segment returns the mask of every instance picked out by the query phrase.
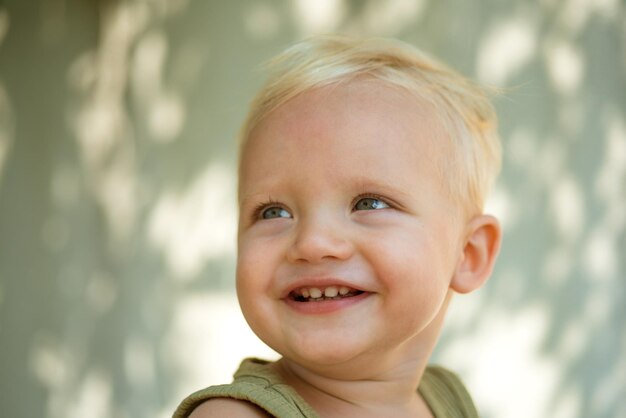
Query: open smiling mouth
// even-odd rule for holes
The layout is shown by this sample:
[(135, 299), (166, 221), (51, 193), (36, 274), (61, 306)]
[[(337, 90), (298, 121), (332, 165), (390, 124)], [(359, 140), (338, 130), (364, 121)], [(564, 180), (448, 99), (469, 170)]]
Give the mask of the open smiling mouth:
[(362, 291), (343, 286), (329, 286), (324, 288), (316, 287), (304, 287), (294, 290), (289, 294), (289, 298), (297, 302), (315, 302), (331, 300), (338, 300), (357, 296), (365, 292)]

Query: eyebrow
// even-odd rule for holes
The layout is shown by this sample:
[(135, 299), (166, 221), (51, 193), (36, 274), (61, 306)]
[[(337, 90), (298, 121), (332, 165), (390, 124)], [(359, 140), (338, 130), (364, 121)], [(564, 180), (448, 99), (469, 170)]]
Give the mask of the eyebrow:
[[(349, 187), (357, 190), (361, 193), (366, 192), (373, 192), (383, 194), (383, 195), (390, 194), (389, 198), (397, 197), (402, 200), (408, 199), (410, 198), (410, 194), (392, 184), (365, 177), (358, 177), (350, 179)], [(265, 200), (272, 199), (272, 193), (266, 192), (253, 192), (239, 197), (238, 202), (240, 207), (243, 207), (247, 205), (249, 201)], [(401, 202), (397, 202), (396, 203), (401, 204)]]
[(354, 181), (354, 185), (359, 189), (365, 191), (371, 190), (383, 192), (387, 191), (404, 199), (408, 199), (410, 197), (409, 193), (408, 193), (392, 184), (386, 182), (382, 182), (369, 178), (356, 178)]
[(237, 200), (240, 207), (244, 207), (248, 202), (252, 200), (256, 201), (260, 199), (263, 200), (270, 198), (271, 195), (267, 194), (269, 193), (264, 193), (259, 192), (255, 193), (248, 194), (244, 196), (239, 196)]

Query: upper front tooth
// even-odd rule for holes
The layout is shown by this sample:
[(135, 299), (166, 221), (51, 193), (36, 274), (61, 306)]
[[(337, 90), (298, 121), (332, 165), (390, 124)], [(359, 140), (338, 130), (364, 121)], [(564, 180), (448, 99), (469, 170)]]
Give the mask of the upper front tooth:
[(333, 297), (337, 296), (339, 292), (337, 288), (338, 287), (332, 286), (325, 288), (324, 295), (326, 297)]
[(341, 296), (346, 295), (350, 291), (348, 287), (342, 286), (341, 286), (338, 291)]
[(309, 293), (311, 298), (320, 298), (322, 295), (322, 291), (318, 288), (317, 288), (314, 287), (309, 289)]
[(306, 298), (309, 298), (310, 294), (308, 289), (307, 288), (303, 288), (302, 290), (301, 288), (301, 295)]

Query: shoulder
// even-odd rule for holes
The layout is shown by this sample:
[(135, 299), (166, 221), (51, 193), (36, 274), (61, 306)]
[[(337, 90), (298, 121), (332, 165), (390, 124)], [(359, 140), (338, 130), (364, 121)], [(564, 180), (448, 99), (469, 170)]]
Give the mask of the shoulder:
[(451, 407), (461, 416), (466, 417), (478, 417), (478, 413), (471, 397), (461, 380), (454, 372), (439, 366), (428, 366), (422, 379), (422, 383), (418, 389), (420, 393), (431, 409), (436, 417), (441, 417), (450, 416)]
[(204, 402), (194, 409), (189, 418), (216, 418), (220, 417), (243, 418), (267, 418), (272, 416), (261, 408), (251, 402), (229, 398), (213, 398)]
[(432, 380), (437, 381), (440, 386), (443, 385), (456, 395), (463, 397), (469, 397), (469, 394), (462, 381), (458, 375), (450, 370), (440, 366), (429, 366), (427, 369), (427, 373), (430, 374)]

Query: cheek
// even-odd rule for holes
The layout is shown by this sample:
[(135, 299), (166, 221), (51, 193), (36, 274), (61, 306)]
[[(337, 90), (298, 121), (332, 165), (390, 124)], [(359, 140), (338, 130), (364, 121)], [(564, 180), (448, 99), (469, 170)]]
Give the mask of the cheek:
[(428, 276), (414, 273), (406, 272), (405, 278), (413, 281), (391, 290), (386, 301), (388, 307), (386, 324), (389, 333), (389, 341), (392, 345), (401, 341), (405, 341), (418, 335), (427, 330), (440, 313), (445, 301), (448, 287), (438, 282), (420, 279)]
[(398, 310), (397, 314), (403, 317), (424, 318), (428, 319), (436, 312), (444, 299), (448, 288), (447, 281), (436, 277), (438, 273), (426, 268), (422, 268), (418, 265), (410, 267), (396, 270), (393, 278), (393, 282), (389, 286), (389, 294), (394, 295), (393, 298)]
[(371, 246), (368, 257), (371, 261), (376, 275), (389, 299), (394, 315), (419, 322), (428, 321), (437, 313), (446, 296), (449, 287), (450, 277), (446, 254), (441, 253), (443, 249), (436, 246), (436, 240), (418, 239), (414, 237), (424, 237), (424, 231), (403, 231), (392, 240), (393, 244), (386, 244), (391, 240), (377, 239), (378, 246)]
[(261, 292), (264, 296), (270, 295), (277, 269), (280, 263), (280, 250), (275, 243), (268, 240), (257, 239), (246, 237), (239, 240), (238, 246), (237, 267), (236, 277), (237, 285), (237, 291), (240, 297), (260, 296)]
[(264, 290), (268, 288), (269, 282), (268, 277), (271, 277), (264, 261), (263, 252), (255, 251), (253, 248), (242, 246), (239, 250), (236, 272), (236, 287), (239, 304), (242, 312), (251, 329), (258, 335), (263, 333), (263, 324), (268, 320), (265, 313), (267, 300)]
[(257, 294), (260, 290), (260, 286), (262, 283), (261, 277), (263, 276), (263, 260), (259, 253), (255, 251), (253, 246), (240, 242), (238, 252), (236, 270), (236, 289), (240, 305), (245, 316), (248, 309), (253, 307), (250, 304), (252, 299), (252, 295)]
[(238, 252), (236, 271), (236, 280), (238, 292), (244, 294), (249, 291), (262, 285), (265, 267), (264, 259), (261, 252), (255, 251), (251, 248), (241, 247)]

